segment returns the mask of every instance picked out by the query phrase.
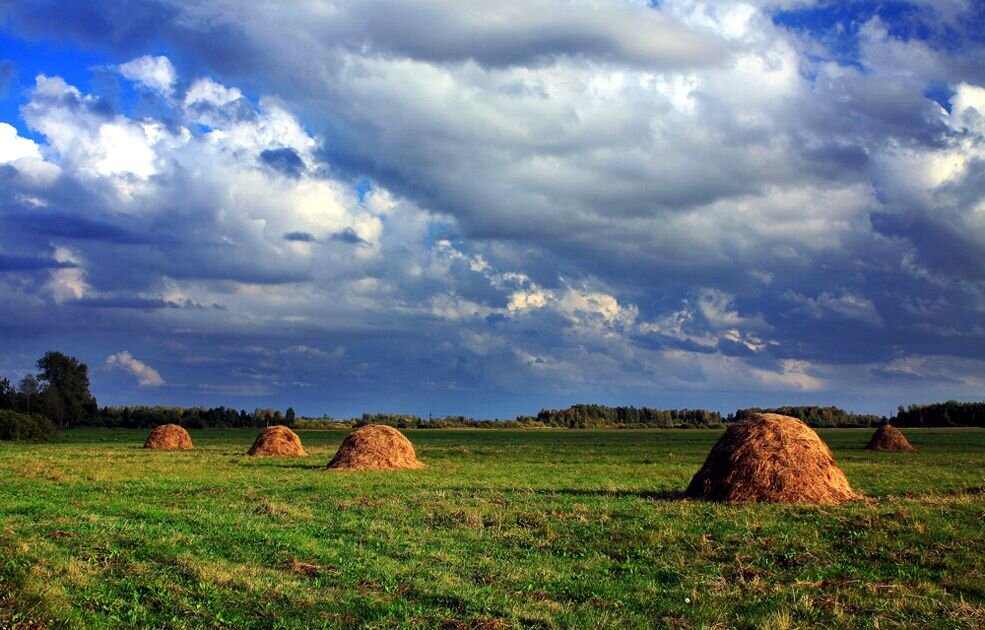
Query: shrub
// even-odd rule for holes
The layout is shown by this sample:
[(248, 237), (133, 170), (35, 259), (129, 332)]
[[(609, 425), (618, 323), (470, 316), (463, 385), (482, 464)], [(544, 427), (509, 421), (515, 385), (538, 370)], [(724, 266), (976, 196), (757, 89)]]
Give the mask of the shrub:
[(8, 410), (0, 410), (0, 440), (18, 441), (47, 442), (55, 430), (54, 425), (46, 417), (35, 414), (26, 414)]

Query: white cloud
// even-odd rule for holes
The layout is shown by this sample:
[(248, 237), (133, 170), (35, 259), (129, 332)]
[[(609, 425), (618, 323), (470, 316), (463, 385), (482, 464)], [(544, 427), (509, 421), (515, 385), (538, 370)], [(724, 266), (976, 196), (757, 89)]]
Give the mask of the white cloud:
[(16, 128), (6, 123), (0, 122), (0, 163), (7, 163), (26, 158), (30, 158), (41, 159), (41, 154), (38, 145), (30, 139), (20, 137)]
[(954, 129), (973, 132), (979, 136), (985, 136), (985, 87), (962, 82), (955, 87), (955, 93), (950, 99), (952, 110), (949, 119), (949, 123)]
[(184, 101), (185, 107), (189, 107), (200, 104), (204, 104), (220, 108), (242, 98), (242, 93), (237, 87), (229, 88), (209, 78), (202, 78), (195, 81), (186, 93)]
[(158, 371), (145, 363), (133, 357), (128, 351), (124, 350), (115, 354), (108, 356), (105, 362), (108, 368), (118, 368), (130, 373), (137, 378), (139, 385), (143, 387), (158, 387), (165, 384), (164, 380), (161, 376)]
[(59, 304), (70, 301), (81, 299), (90, 289), (85, 280), (85, 274), (79, 254), (65, 247), (56, 247), (52, 258), (59, 263), (68, 263), (75, 266), (60, 268), (52, 270), (50, 278), (46, 286), (55, 302)]
[(123, 76), (161, 93), (166, 96), (170, 96), (173, 92), (176, 79), (176, 72), (169, 59), (163, 56), (143, 56), (120, 65), (118, 69)]
[(825, 380), (809, 373), (812, 367), (811, 362), (789, 359), (782, 362), (779, 370), (771, 370), (756, 368), (752, 368), (751, 372), (767, 387), (785, 390), (789, 389), (805, 391), (817, 391), (823, 389), (827, 384)]
[(81, 175), (92, 178), (111, 177), (120, 192), (128, 195), (134, 192), (132, 178), (144, 180), (159, 172), (158, 150), (179, 146), (189, 139), (187, 132), (171, 133), (162, 121), (135, 121), (120, 115), (107, 116), (97, 110), (97, 98), (81, 93), (77, 88), (66, 83), (62, 78), (39, 75), (29, 103), (21, 109), (24, 117), (30, 127), (45, 135), (48, 144), (57, 154), (59, 164), (73, 169)]

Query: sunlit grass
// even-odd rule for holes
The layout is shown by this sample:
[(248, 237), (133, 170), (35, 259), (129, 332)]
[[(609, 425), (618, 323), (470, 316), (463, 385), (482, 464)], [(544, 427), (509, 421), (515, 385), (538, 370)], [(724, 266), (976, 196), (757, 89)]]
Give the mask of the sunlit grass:
[(151, 452), (140, 449), (146, 431), (66, 431), (49, 445), (0, 444), (0, 626), (37, 621), (72, 627), (389, 627), (480, 626), (607, 627), (881, 627), (981, 627), (985, 622), (985, 430), (909, 430), (916, 453), (872, 453), (863, 450), (869, 431), (822, 430), (851, 483), (870, 500), (838, 507), (756, 505), (727, 506), (669, 498), (686, 485), (719, 434), (714, 431), (408, 431), (427, 470), (392, 473), (345, 473), (322, 470), (344, 434), (338, 431), (302, 432), (306, 459), (255, 459), (244, 456), (255, 430), (193, 431), (194, 452)]

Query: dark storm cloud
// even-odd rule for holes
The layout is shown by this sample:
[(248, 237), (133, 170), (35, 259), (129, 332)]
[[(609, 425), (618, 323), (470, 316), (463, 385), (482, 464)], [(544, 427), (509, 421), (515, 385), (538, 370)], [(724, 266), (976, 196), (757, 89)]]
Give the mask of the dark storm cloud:
[(280, 148), (278, 149), (269, 149), (265, 150), (260, 153), (260, 159), (264, 164), (285, 175), (295, 178), (299, 178), (305, 169), (305, 165), (303, 160), (293, 148)]
[(110, 298), (85, 298), (75, 301), (73, 304), (84, 307), (97, 308), (130, 309), (136, 309), (143, 310), (167, 308), (181, 308), (181, 305), (161, 299), (153, 299), (134, 297), (112, 297)]
[(83, 240), (103, 241), (124, 244), (150, 244), (159, 240), (141, 231), (132, 230), (108, 222), (86, 218), (66, 211), (67, 212), (46, 212), (26, 214), (11, 214), (4, 218), (22, 229), (44, 236)]
[(118, 51), (130, 52), (159, 37), (164, 27), (179, 13), (176, 9), (168, 7), (165, 3), (151, 1), (138, 3), (120, 2), (111, 2), (95, 5), (57, 0), (37, 0), (26, 2), (15, 0), (0, 0), (0, 18), (5, 18), (8, 27), (20, 34), (37, 39), (50, 37), (62, 41), (82, 42), (87, 45), (111, 46)]
[(51, 269), (57, 269), (74, 268), (78, 266), (70, 262), (62, 262), (46, 258), (22, 256), (11, 256), (0, 253), (0, 273), (5, 272), (32, 271)]
[(283, 235), (283, 239), (287, 241), (298, 242), (317, 242), (315, 236), (310, 233), (301, 231), (287, 232)]
[(334, 233), (329, 237), (331, 241), (339, 242), (351, 245), (367, 246), (370, 245), (366, 240), (362, 238), (351, 228), (345, 228), (344, 230)]

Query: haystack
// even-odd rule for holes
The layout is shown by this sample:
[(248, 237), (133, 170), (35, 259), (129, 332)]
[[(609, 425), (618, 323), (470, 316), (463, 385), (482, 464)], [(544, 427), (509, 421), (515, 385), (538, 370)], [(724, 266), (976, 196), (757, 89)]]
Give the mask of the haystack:
[(876, 430), (866, 448), (870, 450), (885, 451), (911, 451), (915, 450), (903, 434), (896, 428), (889, 424), (884, 424)]
[(144, 448), (152, 449), (171, 450), (185, 450), (193, 448), (192, 440), (188, 432), (180, 426), (175, 424), (166, 424), (155, 427), (152, 431), (144, 444)]
[(366, 425), (351, 432), (343, 440), (335, 456), (329, 464), (327, 468), (354, 470), (391, 470), (424, 468), (425, 465), (417, 461), (414, 447), (404, 435), (394, 428), (384, 425)]
[(686, 491), (686, 496), (730, 503), (755, 502), (822, 504), (836, 504), (859, 498), (834, 460), (830, 450), (813, 430), (797, 419), (783, 415), (764, 413), (731, 425), (713, 448), (703, 466), (693, 478)]
[(289, 427), (277, 425), (266, 428), (256, 439), (247, 455), (256, 456), (295, 457), (302, 457), (307, 456), (298, 437)]

